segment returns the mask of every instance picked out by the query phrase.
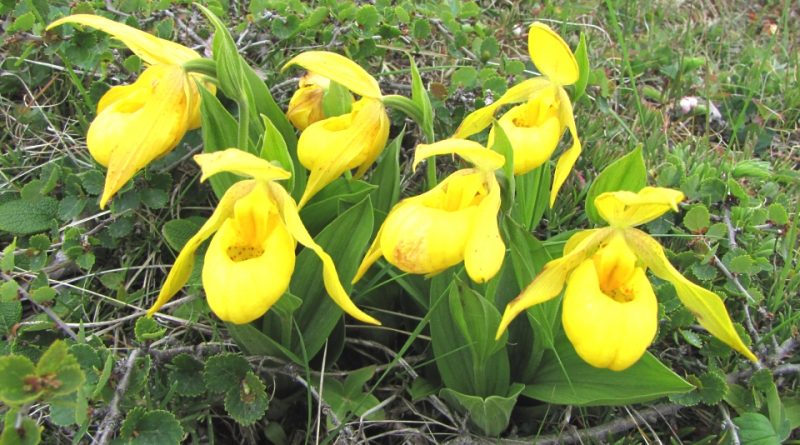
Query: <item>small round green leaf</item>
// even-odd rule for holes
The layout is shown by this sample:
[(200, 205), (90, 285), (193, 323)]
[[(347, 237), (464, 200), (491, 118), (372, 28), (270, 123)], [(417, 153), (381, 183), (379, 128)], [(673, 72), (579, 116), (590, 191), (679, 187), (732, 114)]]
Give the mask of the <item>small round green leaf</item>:
[(5, 421), (5, 427), (0, 438), (0, 444), (5, 445), (35, 445), (41, 442), (41, 434), (42, 428), (32, 419), (26, 416), (22, 418), (20, 428), (14, 428), (13, 426), (16, 422), (17, 410), (11, 410), (6, 414)]
[(211, 357), (206, 361), (204, 375), (206, 387), (209, 391), (219, 393), (227, 392), (238, 387), (238, 382), (242, 381), (250, 370), (250, 365), (241, 355), (230, 353), (223, 353)]
[(252, 371), (248, 371), (245, 377), (239, 381), (238, 385), (228, 390), (224, 400), (226, 410), (230, 416), (240, 424), (246, 426), (254, 423), (263, 417), (267, 409), (269, 400), (265, 391), (265, 386), (259, 377), (255, 375)]
[(0, 400), (8, 405), (13, 406), (19, 405), (33, 401), (43, 392), (43, 389), (30, 385), (31, 380), (36, 378), (35, 371), (33, 363), (26, 357), (15, 355), (0, 357)]
[(160, 326), (154, 319), (147, 317), (142, 317), (137, 319), (134, 330), (136, 340), (140, 342), (153, 341), (162, 338), (166, 332), (166, 328)]
[(176, 390), (178, 394), (185, 396), (196, 396), (202, 394), (205, 390), (202, 374), (204, 367), (202, 363), (188, 354), (179, 354), (172, 360), (171, 365), (174, 368), (170, 371), (169, 378), (171, 384), (177, 385)]
[(129, 412), (121, 427), (120, 434), (121, 438), (128, 444), (135, 445), (164, 445), (179, 444), (184, 433), (180, 423), (172, 413), (164, 410), (157, 410), (147, 411), (141, 407), (137, 407)]

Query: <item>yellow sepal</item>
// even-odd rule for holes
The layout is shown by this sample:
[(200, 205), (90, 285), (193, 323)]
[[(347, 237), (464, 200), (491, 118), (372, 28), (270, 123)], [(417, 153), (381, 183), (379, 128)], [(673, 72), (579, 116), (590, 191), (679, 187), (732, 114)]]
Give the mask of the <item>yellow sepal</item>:
[(416, 168), (421, 161), (435, 155), (456, 154), (482, 170), (491, 171), (502, 167), (505, 162), (505, 158), (500, 154), (490, 150), (476, 142), (463, 139), (452, 138), (429, 144), (420, 144), (416, 147), (412, 170), (416, 170)]
[(533, 63), (541, 73), (559, 85), (570, 85), (576, 82), (580, 76), (577, 61), (568, 45), (560, 36), (547, 25), (540, 22), (534, 22), (529, 30), (528, 41), (528, 49)]
[(657, 218), (669, 210), (678, 211), (678, 205), (684, 198), (683, 193), (677, 190), (657, 187), (646, 187), (635, 193), (628, 191), (606, 192), (595, 198), (595, 205), (601, 217), (613, 227), (632, 227), (647, 223)]
[(491, 104), (470, 113), (462, 122), (452, 137), (461, 139), (466, 138), (481, 131), (491, 124), (495, 113), (502, 105), (512, 104), (527, 101), (533, 94), (542, 89), (552, 85), (548, 79), (541, 77), (536, 77), (524, 81), (510, 88), (497, 100)]
[(377, 80), (359, 65), (348, 58), (339, 54), (325, 51), (306, 51), (294, 57), (284, 65), (283, 70), (292, 65), (298, 65), (312, 72), (323, 76), (344, 86), (353, 92), (363, 97), (378, 99), (382, 96)]
[(228, 172), (264, 181), (283, 180), (291, 177), (291, 173), (275, 165), (264, 159), (252, 154), (236, 148), (229, 148), (224, 150), (208, 153), (198, 154), (193, 157), (194, 161), (200, 166), (202, 173), (200, 180), (202, 182), (214, 175), (223, 172)]
[(147, 64), (153, 65), (160, 64), (167, 64), (180, 65), (190, 60), (200, 58), (200, 55), (191, 49), (176, 43), (162, 39), (148, 33), (121, 23), (100, 16), (88, 14), (76, 14), (59, 19), (47, 26), (46, 31), (66, 23), (88, 26), (104, 32), (119, 40), (129, 48)]

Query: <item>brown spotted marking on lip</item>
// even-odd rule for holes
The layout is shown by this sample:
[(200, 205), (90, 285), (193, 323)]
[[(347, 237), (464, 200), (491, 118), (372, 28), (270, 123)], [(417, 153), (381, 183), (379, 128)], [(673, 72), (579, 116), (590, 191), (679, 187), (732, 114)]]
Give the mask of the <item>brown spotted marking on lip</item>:
[(256, 246), (238, 245), (228, 246), (226, 253), (230, 259), (235, 262), (239, 262), (244, 261), (262, 256), (264, 253), (264, 249), (260, 247)]

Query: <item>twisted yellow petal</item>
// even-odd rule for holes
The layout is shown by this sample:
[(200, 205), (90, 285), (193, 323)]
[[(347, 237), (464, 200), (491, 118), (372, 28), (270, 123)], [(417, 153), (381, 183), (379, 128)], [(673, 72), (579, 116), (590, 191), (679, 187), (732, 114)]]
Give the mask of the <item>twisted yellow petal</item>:
[(277, 184), (269, 183), (268, 185), (277, 204), (286, 227), (293, 237), (301, 244), (315, 252), (322, 262), (323, 266), (323, 279), (326, 290), (335, 303), (351, 316), (363, 322), (378, 325), (382, 324), (377, 320), (359, 309), (350, 298), (342, 285), (332, 259), (313, 239), (307, 231), (300, 218), (296, 204), (289, 194)]
[(571, 249), (560, 258), (551, 261), (546, 264), (536, 277), (522, 292), (518, 297), (508, 303), (502, 316), (496, 335), (496, 339), (500, 338), (513, 319), (522, 312), (532, 306), (549, 300), (559, 295), (569, 274), (582, 262), (597, 249), (599, 245), (613, 233), (613, 228), (596, 229), (589, 235), (584, 235), (580, 232), (573, 236), (582, 236), (580, 242), (570, 244)]
[(623, 284), (616, 297), (604, 292), (602, 280), (598, 276), (599, 272), (595, 267), (595, 261), (587, 258), (569, 276), (563, 302), (562, 317), (563, 326), (568, 338), (582, 359), (593, 366), (617, 371), (626, 369), (638, 361), (651, 343), (656, 333), (658, 305), (651, 286), (642, 268), (636, 268), (629, 279)]
[(146, 316), (151, 316), (173, 297), (187, 282), (193, 269), (195, 252), (203, 242), (222, 226), (225, 221), (233, 212), (235, 203), (244, 196), (250, 193), (255, 185), (255, 181), (240, 181), (231, 186), (225, 193), (211, 216), (203, 225), (194, 236), (190, 238), (181, 250), (160, 291), (156, 301), (148, 311)]
[(554, 31), (547, 25), (540, 22), (534, 22), (529, 30), (528, 41), (529, 53), (534, 64), (541, 73), (559, 85), (569, 85), (575, 83), (579, 77), (579, 70), (577, 62), (572, 52), (566, 42)]
[[(374, 263), (383, 256), (383, 252), (381, 248), (381, 243), (382, 235), (385, 225), (384, 223), (379, 229), (375, 237), (350, 284), (356, 284), (365, 274)], [(387, 216), (387, 219), (399, 208), (402, 202), (392, 208)]]
[(416, 170), (416, 168), (421, 161), (435, 155), (456, 154), (482, 170), (492, 171), (502, 167), (505, 162), (505, 158), (500, 154), (490, 150), (476, 142), (464, 139), (450, 138), (430, 144), (420, 144), (416, 147), (412, 170)]
[(569, 129), (572, 140), (572, 146), (560, 156), (555, 169), (549, 204), (551, 209), (559, 191), (573, 167), (582, 150), (575, 123), (573, 113), (573, 109), (569, 98), (565, 90), (559, 87), (558, 89), (560, 101), (560, 115), (561, 123)]
[(284, 66), (284, 70), (292, 65), (299, 65), (309, 71), (319, 74), (344, 86), (353, 92), (363, 97), (378, 99), (382, 96), (377, 80), (355, 62), (342, 55), (325, 51), (306, 51), (289, 60)]
[(542, 89), (552, 85), (552, 82), (545, 78), (538, 77), (536, 78), (528, 79), (510, 88), (497, 100), (491, 104), (470, 113), (462, 122), (452, 137), (455, 138), (466, 138), (481, 131), (491, 124), (495, 112), (503, 105), (512, 104), (527, 101), (533, 94)]
[(657, 187), (645, 187), (638, 192), (622, 191), (604, 193), (595, 198), (595, 205), (601, 217), (613, 227), (632, 227), (647, 223), (657, 218), (669, 210), (678, 211), (677, 205), (684, 199), (683, 193), (677, 190)]
[(753, 361), (758, 361), (757, 357), (748, 349), (734, 328), (723, 302), (718, 295), (691, 282), (682, 275), (671, 264), (665, 256), (662, 246), (655, 240), (645, 233), (637, 229), (628, 228), (624, 232), (627, 243), (644, 265), (649, 268), (656, 276), (673, 284), (680, 300), (695, 316), (700, 324), (713, 335), (723, 342)]
[(264, 159), (250, 153), (234, 148), (196, 155), (192, 158), (200, 166), (202, 173), (200, 180), (202, 182), (214, 175), (221, 172), (229, 172), (267, 182), (270, 181), (287, 179), (291, 177), (291, 173), (275, 165)]
[(116, 22), (101, 16), (86, 14), (76, 14), (59, 19), (47, 26), (48, 30), (66, 23), (88, 26), (104, 32), (119, 40), (129, 48), (146, 63), (151, 65), (162, 64), (168, 64), (179, 65), (193, 59), (200, 58), (200, 55), (191, 49), (176, 43), (162, 39), (145, 32), (121, 23)]
[(464, 261), (466, 270), (471, 279), (478, 283), (483, 283), (494, 277), (501, 268), (505, 255), (506, 248), (499, 231), (498, 222), (498, 214), (501, 204), (501, 196), (500, 187), (493, 173), (486, 173), (488, 189), (488, 193), (478, 206), (473, 223), (472, 232), (465, 246)]

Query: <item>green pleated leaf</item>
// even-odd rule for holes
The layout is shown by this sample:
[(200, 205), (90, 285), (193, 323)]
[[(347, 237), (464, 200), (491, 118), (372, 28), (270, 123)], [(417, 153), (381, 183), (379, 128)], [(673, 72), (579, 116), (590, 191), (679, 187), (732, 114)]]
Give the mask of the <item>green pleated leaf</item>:
[(400, 175), (399, 154), (402, 141), (405, 135), (405, 128), (403, 128), (397, 136), (388, 144), (371, 177), (369, 182), (378, 187), (371, 192), (371, 198), (374, 204), (375, 216), (375, 226), (379, 227), (385, 219), (392, 207), (398, 202), (400, 193)]
[[(268, 332), (275, 330), (279, 333), (290, 333), (284, 337), (287, 341), (280, 337), (273, 338), (258, 329), (252, 324), (237, 325), (231, 323), (227, 323), (228, 332), (240, 348), (248, 354), (253, 355), (274, 356), (303, 365), (308, 364), (301, 358), (303, 354), (297, 355), (291, 351), (288, 347), (293, 339), (291, 333), (294, 327), (292, 319), (280, 319), (276, 321), (270, 321), (272, 311), (269, 311), (265, 317)], [(281, 299), (285, 299), (285, 294)]]
[[(303, 304), (295, 313), (295, 319), (302, 334), (302, 340), (296, 337), (290, 350), (302, 358), (303, 352), (299, 342), (304, 342), (306, 356), (311, 358), (320, 350), (343, 314), (341, 310), (328, 295), (323, 285), (322, 274), (322, 264), (316, 254), (309, 249), (304, 249), (297, 257), (296, 265), (290, 286), (292, 294), (302, 296)], [(315, 237), (315, 241), (331, 256), (336, 267), (341, 282), (348, 293), (352, 288), (350, 282), (355, 273), (372, 234), (373, 222), (373, 208), (368, 197), (340, 215)]]
[(439, 395), (451, 407), (461, 414), (468, 416), (468, 421), (472, 427), (482, 434), (493, 437), (499, 436), (507, 428), (513, 408), (516, 404), (518, 396), (525, 387), (521, 383), (512, 384), (505, 395), (493, 395), (486, 398), (464, 394), (448, 388), (441, 390)]
[(331, 117), (343, 115), (351, 111), (352, 99), (352, 95), (348, 89), (339, 83), (331, 80), (328, 89), (324, 93), (322, 102), (324, 117)]
[(505, 394), (508, 389), (510, 374), (509, 362), (504, 338), (499, 341), (494, 341), (494, 332), (500, 320), (500, 315), (495, 306), (478, 293), (465, 287), (455, 280), (452, 273), (446, 272), (432, 279), (431, 295), (439, 294), (442, 289), (447, 289), (446, 300), (433, 311), (430, 322), (431, 338), (436, 365), (445, 387), (466, 394), (484, 397), (496, 394)]
[[(209, 153), (237, 146), (237, 134), (238, 124), (231, 114), (226, 110), (217, 97), (204, 88), (199, 88), (201, 95), (201, 131), (204, 152)], [(239, 179), (234, 174), (225, 172), (214, 175), (209, 180), (216, 195), (219, 199), (229, 187)]]
[(590, 71), (588, 55), (588, 46), (586, 40), (585, 33), (580, 33), (580, 40), (575, 52), (575, 55), (579, 70), (579, 77), (577, 81), (574, 85), (574, 97), (573, 101), (576, 102), (584, 95), (588, 82)]
[[(520, 381), (529, 381), (539, 364), (545, 349), (552, 349), (559, 322), (560, 297), (537, 305), (526, 311), (526, 317), (520, 317), (509, 325), (509, 351), (511, 359), (518, 366), (514, 368)], [(512, 221), (506, 220), (504, 227), (510, 247), (510, 263), (520, 291), (529, 285), (547, 262), (553, 259), (553, 255), (542, 242), (538, 240), (530, 233)]]
[[(423, 133), (429, 136), (433, 136), (433, 124), (434, 114), (428, 93), (425, 88), (415, 61), (413, 57), (409, 56), (412, 81), (411, 85), (412, 91), (412, 100), (421, 112), (422, 116), (422, 122), (420, 123), (423, 128)], [(434, 140), (428, 140), (427, 143), (432, 143)]]
[(510, 208), (515, 201), (515, 192), (514, 159), (513, 147), (505, 132), (501, 126), (496, 121), (493, 122), (494, 138), (493, 144), (490, 149), (499, 153), (504, 156), (505, 162), (502, 169), (503, 175), (503, 199), (502, 201), (504, 209)]
[(338, 178), (315, 195), (307, 205), (301, 209), (300, 216), (309, 232), (313, 236), (334, 220), (345, 209), (354, 204), (361, 202), (377, 188), (373, 185), (361, 180), (349, 180), (345, 178)]
[(551, 166), (548, 161), (541, 166), (525, 174), (515, 177), (515, 195), (516, 193), (514, 212), (514, 218), (528, 230), (533, 230), (539, 223), (547, 207), (548, 209), (551, 184)]
[(623, 371), (614, 371), (592, 367), (580, 358), (564, 335), (556, 338), (555, 351), (547, 351), (542, 359), (540, 367), (532, 382), (527, 384), (522, 395), (551, 403), (585, 406), (612, 406), (646, 402), (673, 394), (682, 393), (692, 390), (693, 386), (669, 369), (651, 354), (647, 353), (634, 365)]
[(291, 193), (293, 191), (296, 173), (295, 164), (289, 152), (286, 142), (281, 134), (267, 116), (261, 115), (262, 120), (265, 130), (263, 138), (260, 156), (267, 160), (276, 162), (283, 168), (291, 173), (291, 177), (287, 180), (282, 182), (286, 190)]

